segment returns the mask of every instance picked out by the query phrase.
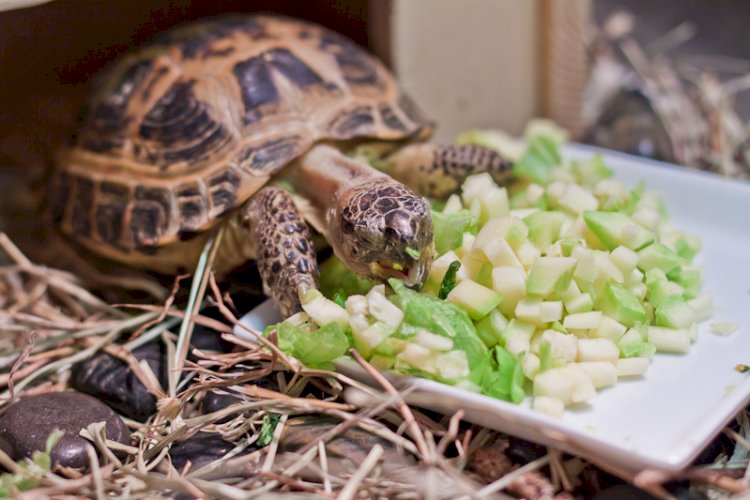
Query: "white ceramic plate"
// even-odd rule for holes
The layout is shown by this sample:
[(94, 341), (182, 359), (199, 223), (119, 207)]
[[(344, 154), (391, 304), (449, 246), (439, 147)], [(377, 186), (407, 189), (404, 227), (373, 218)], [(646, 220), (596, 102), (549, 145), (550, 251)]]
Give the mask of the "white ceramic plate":
[[(585, 407), (568, 411), (560, 420), (532, 411), (527, 402), (518, 406), (427, 380), (395, 376), (391, 377), (399, 386), (416, 385), (408, 397), (409, 403), (452, 415), (459, 409), (464, 409), (466, 420), (525, 438), (605, 461), (615, 466), (635, 470), (651, 467), (672, 470), (686, 466), (739, 409), (750, 402), (750, 376), (738, 373), (734, 368), (739, 363), (750, 364), (750, 184), (730, 181), (708, 174), (585, 146), (574, 145), (566, 148), (565, 155), (573, 159), (587, 158), (598, 151), (604, 154), (606, 164), (614, 170), (616, 179), (632, 185), (644, 179), (647, 190), (660, 191), (674, 222), (681, 230), (700, 236), (704, 245), (697, 262), (705, 267), (705, 289), (712, 293), (716, 309), (715, 317), (701, 326), (698, 340), (687, 355), (656, 354), (645, 378), (619, 382), (613, 387), (603, 390)], [(279, 318), (268, 301), (244, 317), (243, 321), (259, 329)], [(730, 321), (740, 325), (740, 330), (726, 337), (713, 334), (708, 326), (713, 321)], [(339, 364), (338, 369), (370, 383), (358, 367), (350, 361)], [(237, 329), (238, 336), (248, 336), (242, 329)]]

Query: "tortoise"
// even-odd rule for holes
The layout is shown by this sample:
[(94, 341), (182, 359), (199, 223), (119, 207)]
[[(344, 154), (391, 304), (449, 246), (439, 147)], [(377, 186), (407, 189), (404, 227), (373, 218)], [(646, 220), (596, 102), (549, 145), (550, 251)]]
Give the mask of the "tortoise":
[[(169, 275), (194, 265), (213, 228), (225, 227), (214, 265), (220, 273), (255, 258), (266, 294), (272, 297), (286, 316), (300, 309), (300, 293), (317, 286), (318, 271), (311, 233), (304, 218), (314, 221), (339, 258), (357, 274), (381, 280), (396, 276), (415, 288), (424, 281), (433, 255), (433, 228), (426, 196), (445, 197), (468, 175), (487, 170), (500, 182), (509, 174), (509, 163), (494, 151), (473, 145), (435, 145), (424, 142), (433, 127), (398, 86), (392, 74), (377, 59), (345, 37), (311, 22), (266, 15), (231, 15), (206, 20), (169, 31), (115, 63), (95, 80), (78, 133), (58, 156), (47, 197), (52, 221), (69, 240), (109, 259), (138, 268)], [(383, 146), (382, 171), (349, 154), (364, 142)], [(296, 197), (275, 181), (283, 176), (293, 187)]]

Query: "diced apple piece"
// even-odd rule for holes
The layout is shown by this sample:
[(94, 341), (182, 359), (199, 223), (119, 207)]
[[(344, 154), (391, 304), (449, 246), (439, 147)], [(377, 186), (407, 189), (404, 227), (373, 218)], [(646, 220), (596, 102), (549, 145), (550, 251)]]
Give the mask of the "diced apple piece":
[(367, 295), (369, 313), (377, 320), (383, 322), (394, 330), (400, 325), (403, 319), (404, 315), (403, 311), (387, 299), (384, 294), (379, 293), (373, 288)]
[(467, 206), (478, 200), (484, 193), (496, 187), (498, 187), (489, 173), (480, 173), (466, 178), (462, 186), (462, 196), (464, 204)]
[(636, 222), (648, 229), (654, 231), (658, 228), (661, 217), (658, 211), (650, 207), (641, 206), (632, 213), (631, 218)]
[(577, 260), (572, 257), (538, 257), (534, 262), (529, 272), (526, 284), (526, 291), (529, 295), (539, 297), (546, 297), (554, 292), (563, 293), (569, 286)]
[(389, 370), (393, 367), (395, 359), (392, 357), (376, 354), (369, 359), (369, 363), (376, 369), (380, 371), (385, 371)]
[(360, 314), (362, 315), (367, 314), (368, 310), (368, 305), (367, 298), (362, 295), (353, 295), (348, 297), (345, 302), (345, 308), (350, 315)]
[(409, 343), (397, 356), (398, 359), (429, 374), (436, 375), (438, 374), (438, 370), (437, 355), (431, 350), (417, 344)]
[(627, 288), (638, 300), (642, 302), (645, 298), (647, 294), (647, 286), (643, 283), (638, 283)]
[(343, 326), (347, 326), (349, 322), (349, 314), (346, 309), (324, 296), (317, 290), (311, 290), (307, 291), (302, 300), (302, 308), (312, 319), (315, 323), (321, 326), (331, 323), (337, 323)]
[(505, 314), (511, 314), (515, 309), (518, 303), (526, 294), (525, 272), (522, 267), (503, 266), (492, 269), (492, 288), (503, 297), (498, 308)]
[(599, 327), (591, 333), (592, 337), (608, 339), (616, 343), (627, 332), (627, 327), (624, 325), (603, 314)]
[(563, 417), (565, 406), (564, 402), (557, 398), (546, 396), (538, 396), (533, 398), (532, 408), (536, 411), (555, 417)]
[(593, 310), (593, 301), (589, 293), (582, 293), (582, 294), (570, 300), (565, 301), (564, 305), (567, 312), (572, 314), (579, 313), (584, 313)]
[(432, 333), (424, 329), (420, 328), (415, 335), (411, 338), (412, 342), (434, 351), (450, 351), (453, 347), (453, 342), (450, 338)]
[(635, 267), (626, 277), (625, 281), (625, 285), (629, 287), (634, 286), (639, 284), (643, 284), (644, 276), (643, 272), (636, 268)]
[(448, 197), (442, 211), (442, 212), (446, 214), (452, 214), (459, 213), (464, 208), (460, 197), (458, 194), (453, 194)]
[(655, 346), (658, 352), (675, 353), (684, 354), (688, 352), (691, 344), (689, 331), (686, 329), (676, 329), (653, 326), (648, 326), (648, 341)]
[(535, 332), (535, 325), (527, 322), (521, 321), (517, 319), (512, 319), (506, 328), (503, 332), (503, 336), (505, 343), (505, 347), (508, 352), (514, 356), (517, 356), (523, 352), (529, 352), (531, 339)]
[(624, 377), (641, 376), (645, 374), (650, 364), (650, 358), (644, 357), (633, 357), (631, 358), (623, 358), (617, 360), (616, 367), (618, 377)]
[(436, 360), (439, 377), (445, 380), (454, 380), (467, 377), (469, 375), (470, 371), (466, 354), (464, 351), (457, 350), (437, 355)]
[(591, 380), (595, 387), (598, 389), (614, 385), (617, 381), (618, 373), (614, 363), (607, 361), (589, 361), (577, 363), (575, 364), (582, 369)]
[(480, 244), (474, 244), (474, 251), (480, 253), (494, 267), (514, 267), (523, 268), (523, 265), (508, 242), (504, 239), (498, 237), (494, 239), (485, 241), (481, 239)]
[(563, 303), (560, 301), (542, 301), (539, 307), (540, 315), (540, 321), (543, 323), (549, 323), (561, 320), (563, 316)]
[(480, 195), (479, 198), (481, 209), (479, 220), (481, 226), (491, 219), (507, 215), (509, 211), (509, 202), (506, 188), (504, 188), (494, 186)]
[(349, 323), (352, 329), (353, 333), (359, 333), (365, 330), (370, 326), (370, 322), (365, 314), (352, 314), (349, 318)]
[(457, 305), (465, 310), (472, 319), (477, 320), (485, 316), (501, 302), (502, 298), (499, 294), (492, 290), (471, 280), (464, 280), (457, 285), (447, 296), (447, 300)]
[(579, 215), (587, 211), (596, 210), (598, 207), (598, 201), (588, 190), (576, 184), (568, 184), (563, 194), (559, 197), (557, 201), (560, 207), (569, 212), (575, 215)]
[(377, 321), (365, 329), (359, 332), (353, 332), (354, 345), (357, 350), (364, 357), (369, 359), (376, 347), (394, 332), (393, 329), (384, 323)]
[(557, 361), (562, 361), (563, 365), (576, 360), (577, 354), (577, 339), (574, 335), (562, 333), (554, 330), (548, 329), (543, 332), (540, 338), (540, 342), (547, 342), (550, 347), (550, 354), (553, 359)]
[(577, 359), (579, 362), (592, 361), (606, 361), (613, 362), (617, 360), (620, 354), (617, 346), (612, 340), (603, 338), (590, 338), (586, 339), (577, 339)]
[(624, 276), (622, 272), (610, 259), (609, 253), (602, 251), (595, 251), (595, 258), (596, 264), (602, 274), (608, 279), (618, 283), (624, 283)]
[(547, 397), (559, 400), (565, 405), (570, 404), (574, 386), (574, 381), (566, 373), (562, 368), (554, 368), (537, 374), (533, 383), (533, 394), (535, 398), (540, 397)]
[(592, 250), (579, 246), (577, 246), (572, 249), (571, 257), (578, 261), (573, 274), (574, 278), (588, 282), (594, 282), (599, 276), (599, 269), (597, 265), (595, 256)]
[(533, 380), (539, 371), (541, 366), (541, 362), (539, 357), (535, 354), (531, 352), (526, 352), (523, 357), (521, 361), (522, 365), (522, 370), (524, 374), (529, 380)]
[(518, 319), (536, 324), (542, 324), (540, 307), (541, 305), (541, 299), (536, 299), (526, 298), (519, 301), (515, 309), (515, 314)]
[(588, 312), (567, 315), (563, 320), (563, 327), (567, 329), (577, 329), (581, 330), (598, 329), (602, 320), (602, 315), (601, 311), (594, 311)]
[(541, 256), (541, 250), (539, 249), (530, 242), (528, 240), (517, 247), (516, 254), (519, 260), (525, 269), (529, 269), (535, 260), (537, 258)]
[(428, 277), (428, 281), (438, 284), (441, 284), (449, 267), (452, 262), (461, 260), (457, 254), (453, 251), (448, 251), (433, 261)]
[(528, 229), (520, 218), (508, 216), (504, 216), (491, 219), (483, 226), (477, 235), (475, 242), (476, 247), (481, 249), (490, 244), (498, 238), (506, 240), (512, 248), (516, 248), (522, 243), (527, 240)]

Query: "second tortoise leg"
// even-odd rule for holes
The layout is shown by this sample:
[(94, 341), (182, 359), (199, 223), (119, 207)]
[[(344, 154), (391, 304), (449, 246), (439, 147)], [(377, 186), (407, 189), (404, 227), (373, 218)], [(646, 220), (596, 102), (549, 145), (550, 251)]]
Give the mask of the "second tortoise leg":
[(273, 299), (285, 318), (301, 310), (300, 296), (306, 291), (318, 286), (318, 267), (309, 229), (296, 207), (290, 194), (282, 188), (269, 186), (262, 189), (252, 197), (242, 211), (242, 226), (248, 230), (249, 236), (254, 243), (257, 265), (262, 280), (265, 295)]
[(489, 173), (498, 184), (504, 185), (511, 176), (512, 163), (495, 151), (485, 147), (472, 144), (450, 145), (442, 145), (427, 143), (407, 144), (384, 160), (384, 171), (424, 196), (442, 199), (457, 191), (468, 176), (485, 172)]

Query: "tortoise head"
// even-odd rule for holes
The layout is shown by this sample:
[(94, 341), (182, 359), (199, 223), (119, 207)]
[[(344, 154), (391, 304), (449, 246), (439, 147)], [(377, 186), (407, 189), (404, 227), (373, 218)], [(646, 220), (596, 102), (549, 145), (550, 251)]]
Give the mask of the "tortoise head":
[(424, 283), (434, 256), (433, 227), (427, 200), (400, 183), (386, 176), (377, 176), (351, 185), (342, 191), (328, 213), (331, 243), (338, 257), (353, 271), (363, 276), (381, 281), (390, 278), (402, 279), (408, 287), (419, 287)]

